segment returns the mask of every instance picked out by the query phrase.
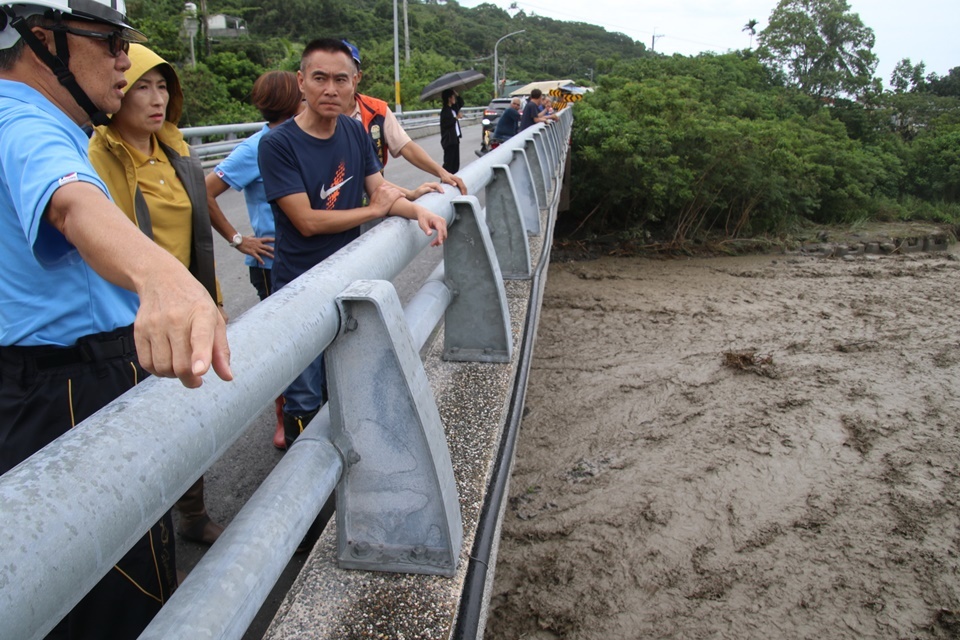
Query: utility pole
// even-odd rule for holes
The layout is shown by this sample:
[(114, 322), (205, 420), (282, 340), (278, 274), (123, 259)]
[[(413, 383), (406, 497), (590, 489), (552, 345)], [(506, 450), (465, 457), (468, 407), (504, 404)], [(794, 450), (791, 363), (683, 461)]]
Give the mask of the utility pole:
[(210, 41), (208, 30), (208, 18), (206, 0), (200, 0), (200, 32), (203, 42), (205, 45), (205, 53), (207, 57), (211, 56)]
[(654, 31), (652, 36), (651, 45), (651, 52), (655, 51), (655, 47), (656, 41), (660, 38), (664, 37), (665, 34), (657, 34), (656, 32), (656, 28), (655, 26)]
[(398, 7), (397, 0), (393, 0), (394, 37), (394, 51), (395, 83), (395, 101), (396, 105), (395, 114), (401, 114), (402, 112), (400, 85), (399, 56), (399, 40), (398, 17)]
[(410, 47), (409, 34), (408, 11), (408, 0), (403, 0), (404, 20), (404, 27), (405, 59), (406, 64), (410, 64)]
[(190, 46), (190, 69), (196, 69), (195, 39), (198, 32), (200, 23), (197, 17), (197, 8), (195, 4), (188, 1), (185, 5), (183, 22), (184, 32), (189, 40)]

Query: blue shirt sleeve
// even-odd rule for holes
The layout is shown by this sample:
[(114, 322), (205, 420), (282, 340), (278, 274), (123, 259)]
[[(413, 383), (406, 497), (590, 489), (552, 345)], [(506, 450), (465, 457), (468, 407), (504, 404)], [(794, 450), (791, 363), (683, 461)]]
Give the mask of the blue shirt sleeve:
[[(86, 153), (86, 140), (79, 129), (72, 135), (47, 116), (26, 110), (21, 117), (6, 120), (4, 127), (0, 128), (0, 167), (4, 176), (10, 202), (5, 205), (17, 212), (21, 229), (38, 262), (50, 268), (61, 263), (74, 264), (80, 260), (79, 254), (63, 235), (43, 218), (56, 189), (73, 182), (86, 182), (96, 185), (109, 199), (108, 191), (89, 163)], [(23, 144), (23, 132), (29, 132), (30, 144)]]
[(214, 169), (214, 173), (219, 177), (229, 186), (238, 191), (242, 191), (261, 176), (258, 164), (258, 147), (262, 135), (256, 134), (240, 144), (221, 162)]

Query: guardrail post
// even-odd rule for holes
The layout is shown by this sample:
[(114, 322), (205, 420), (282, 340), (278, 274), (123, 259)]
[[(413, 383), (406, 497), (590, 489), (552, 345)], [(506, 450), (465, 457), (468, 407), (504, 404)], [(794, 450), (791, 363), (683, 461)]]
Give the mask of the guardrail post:
[[(538, 201), (538, 196), (530, 164), (523, 148), (513, 149), (511, 161), (509, 165), (511, 174), (516, 190), (527, 232), (538, 237), (541, 233), (540, 213), (541, 205)], [(546, 207), (545, 203), (541, 206)]]
[[(553, 144), (557, 160), (557, 167), (561, 164), (560, 160), (564, 155), (564, 142), (562, 138), (564, 125), (560, 122), (556, 122), (549, 130)], [(554, 166), (558, 176), (562, 171)]]
[(556, 149), (553, 143), (552, 130), (554, 123), (550, 123), (539, 132), (539, 135), (544, 148), (546, 161), (549, 168), (549, 174), (553, 180), (557, 176), (556, 167), (559, 162)]
[(345, 473), (337, 488), (338, 563), (344, 568), (451, 576), (456, 572), (462, 541), (462, 523), (453, 469), (439, 413), (418, 352), (411, 339), (395, 289), (387, 281), (357, 280), (336, 298), (341, 317), (341, 333), (327, 350), (332, 438), (344, 460)]
[(550, 159), (554, 169), (554, 175), (558, 174), (556, 168), (560, 161), (560, 139), (557, 135), (557, 131), (560, 127), (560, 122), (551, 122), (543, 131), (545, 140), (547, 144), (547, 148), (550, 152)]
[(559, 133), (562, 125), (557, 121), (550, 129), (549, 133), (553, 148), (555, 161), (554, 170), (555, 174), (559, 176), (561, 172), (558, 167), (562, 164), (563, 153), (563, 149)]
[(505, 279), (525, 279), (531, 277), (531, 266), (528, 240), (520, 203), (507, 165), (493, 165), (492, 170), (492, 178), (486, 188), (486, 221), (502, 275)]
[(545, 192), (548, 198), (553, 191), (553, 176), (551, 159), (548, 154), (546, 147), (543, 129), (534, 132), (532, 137), (537, 153), (544, 179)]
[(540, 208), (546, 208), (548, 200), (547, 179), (548, 173), (544, 168), (534, 137), (526, 139), (523, 148), (526, 154), (526, 158), (529, 164)]
[(453, 300), (446, 310), (444, 318), (444, 359), (449, 361), (509, 363), (512, 355), (512, 340), (509, 314), (503, 281), (483, 212), (475, 196), (458, 196), (451, 200), (455, 214), (455, 222), (450, 228), (448, 237), (444, 245), (445, 282), (453, 293)]

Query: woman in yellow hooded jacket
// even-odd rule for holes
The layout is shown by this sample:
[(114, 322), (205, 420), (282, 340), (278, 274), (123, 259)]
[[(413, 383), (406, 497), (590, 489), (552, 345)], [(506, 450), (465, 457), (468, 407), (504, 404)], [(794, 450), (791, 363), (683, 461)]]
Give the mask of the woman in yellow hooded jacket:
[[(202, 167), (177, 127), (183, 106), (183, 93), (176, 73), (172, 66), (151, 50), (139, 44), (132, 45), (128, 54), (133, 65), (125, 73), (124, 99), (108, 125), (97, 127), (89, 145), (90, 160), (109, 190), (116, 203), (143, 232), (181, 261), (206, 288), (218, 304), (222, 303), (215, 274), (212, 234)], [(202, 476), (176, 504), (180, 522), (180, 535), (187, 539), (211, 545), (224, 529), (211, 520), (205, 508)]]

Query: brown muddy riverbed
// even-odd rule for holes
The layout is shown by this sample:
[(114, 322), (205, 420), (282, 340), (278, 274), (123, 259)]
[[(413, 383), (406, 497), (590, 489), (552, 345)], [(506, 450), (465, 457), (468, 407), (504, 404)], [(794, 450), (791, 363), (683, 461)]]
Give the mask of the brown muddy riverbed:
[(551, 265), (502, 540), (487, 638), (576, 639), (699, 638), (960, 638), (960, 263), (951, 252), (846, 259), (773, 256), (671, 260), (613, 258)]

